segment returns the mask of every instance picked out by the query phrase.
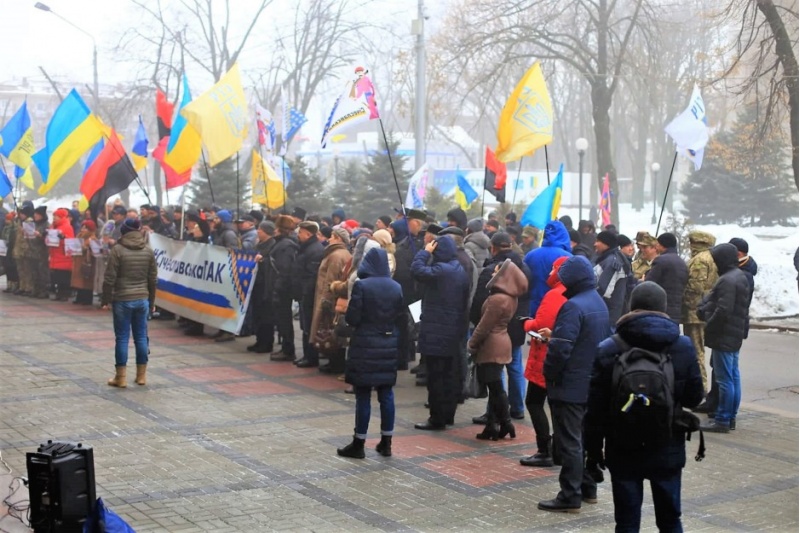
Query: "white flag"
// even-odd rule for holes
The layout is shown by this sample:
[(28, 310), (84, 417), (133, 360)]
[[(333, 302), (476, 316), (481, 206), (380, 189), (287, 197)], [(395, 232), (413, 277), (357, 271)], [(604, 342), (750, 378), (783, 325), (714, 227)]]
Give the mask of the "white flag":
[(695, 84), (689, 106), (666, 126), (665, 131), (675, 142), (677, 150), (694, 162), (695, 170), (701, 169), (704, 152), (704, 148), (708, 142), (709, 136), (704, 102), (699, 88)]
[(406, 209), (418, 209), (424, 207), (424, 199), (427, 191), (429, 178), (429, 168), (427, 162), (418, 169), (409, 182), (405, 205)]

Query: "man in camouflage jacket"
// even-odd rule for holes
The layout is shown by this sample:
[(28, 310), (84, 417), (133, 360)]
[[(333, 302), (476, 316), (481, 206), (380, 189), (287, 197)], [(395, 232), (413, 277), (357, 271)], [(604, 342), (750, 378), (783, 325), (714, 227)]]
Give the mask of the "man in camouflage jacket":
[(714, 236), (706, 232), (696, 230), (689, 233), (689, 239), (691, 250), (691, 257), (687, 264), (689, 276), (685, 290), (682, 305), (682, 321), (684, 329), (684, 334), (690, 338), (695, 348), (705, 391), (708, 386), (704, 356), (704, 322), (699, 319), (696, 312), (697, 307), (703, 296), (712, 289), (718, 278), (718, 271), (710, 252), (716, 241)]
[(641, 231), (637, 233), (635, 242), (639, 250), (632, 262), (632, 270), (635, 278), (640, 281), (643, 280), (648, 271), (650, 270), (653, 259), (658, 255), (655, 247), (657, 240), (645, 231)]

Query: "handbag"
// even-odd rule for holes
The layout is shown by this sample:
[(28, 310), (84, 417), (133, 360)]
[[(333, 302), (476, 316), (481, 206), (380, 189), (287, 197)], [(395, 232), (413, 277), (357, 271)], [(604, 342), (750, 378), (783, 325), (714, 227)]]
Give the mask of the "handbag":
[(80, 266), (80, 273), (83, 279), (88, 280), (93, 277), (93, 269), (91, 263), (82, 262)]
[(464, 388), (464, 395), (469, 398), (481, 399), (488, 397), (487, 387), (483, 384), (482, 384), (478, 378), (478, 365), (475, 363), (474, 358), (470, 357), (468, 364), (468, 368), (467, 377)]

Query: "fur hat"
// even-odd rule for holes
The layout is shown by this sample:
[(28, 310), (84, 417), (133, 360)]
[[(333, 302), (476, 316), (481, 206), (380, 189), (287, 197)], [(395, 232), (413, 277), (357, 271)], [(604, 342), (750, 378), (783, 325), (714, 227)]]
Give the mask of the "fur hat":
[(671, 233), (663, 233), (657, 238), (657, 242), (665, 248), (677, 248), (678, 243), (675, 235)]
[(277, 229), (282, 232), (288, 233), (294, 231), (296, 225), (294, 221), (291, 216), (285, 215), (279, 215), (275, 221), (275, 225)]
[(406, 217), (409, 219), (413, 219), (422, 221), (426, 221), (428, 216), (424, 211), (417, 209), (411, 209), (406, 212)]
[(645, 281), (640, 283), (633, 289), (630, 299), (630, 307), (632, 311), (639, 310), (645, 310), (656, 311), (666, 313), (667, 307), (667, 295), (663, 288), (653, 282)]
[(617, 240), (615, 234), (609, 231), (604, 230), (597, 234), (597, 241), (598, 241), (604, 244), (609, 248), (613, 248), (618, 246)]
[(132, 231), (137, 231), (141, 230), (141, 222), (137, 219), (127, 218), (123, 223), (120, 229), (121, 234), (124, 235)]
[(465, 234), (464, 230), (457, 226), (450, 226), (441, 230), (439, 233), (440, 236), (447, 235), (451, 235), (458, 236), (463, 238), (467, 234)]

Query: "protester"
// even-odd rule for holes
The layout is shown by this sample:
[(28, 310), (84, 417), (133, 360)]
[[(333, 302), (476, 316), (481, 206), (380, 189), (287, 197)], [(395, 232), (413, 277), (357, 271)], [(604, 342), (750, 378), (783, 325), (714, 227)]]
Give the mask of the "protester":
[(379, 229), (373, 233), (372, 237), (380, 246), (383, 249), (387, 252), (387, 256), (391, 277), (393, 277), (396, 269), (396, 262), (395, 255), (396, 247), (392, 240), (391, 235), (387, 229)]
[(34, 208), (32, 204), (24, 203), (18, 211), (18, 217), (14, 224), (16, 231), (15, 244), (12, 251), (12, 257), (16, 265), (19, 276), (19, 286), (13, 293), (24, 296), (32, 296), (34, 291), (34, 282), (36, 267), (35, 263), (36, 257), (35, 252), (31, 244), (31, 240), (24, 230), (26, 223), (31, 224), (34, 213)]
[(211, 227), (212, 230), (211, 239), (212, 244), (230, 249), (234, 249), (239, 247), (239, 243), (236, 232), (232, 224), (233, 218), (229, 210), (218, 210), (212, 220)]
[(51, 230), (56, 232), (58, 241), (56, 246), (48, 246), (50, 275), (51, 285), (56, 293), (54, 299), (57, 301), (67, 301), (71, 294), (71, 276), (73, 263), (72, 258), (66, 255), (65, 249), (64, 240), (68, 238), (74, 238), (74, 231), (69, 219), (69, 211), (64, 208), (54, 210)]
[(245, 215), (237, 220), (240, 244), (239, 247), (243, 250), (254, 250), (259, 240), (259, 238), (256, 226), (256, 221), (254, 217), (250, 215)]
[(95, 238), (96, 224), (90, 220), (84, 220), (81, 225), (79, 233), (75, 237), (81, 240), (82, 253), (71, 258), (72, 265), (71, 274), (71, 286), (75, 291), (75, 297), (74, 304), (83, 305), (92, 305), (93, 301), (93, 283), (95, 272), (96, 258), (93, 256), (90, 245), (91, 240)]
[(632, 268), (634, 276), (637, 280), (643, 280), (651, 268), (652, 261), (657, 257), (658, 253), (656, 247), (657, 241), (647, 231), (639, 231), (636, 236), (635, 242), (638, 248), (638, 253), (634, 258), (632, 264)]
[(460, 208), (455, 208), (449, 211), (448, 211), (446, 216), (447, 218), (448, 226), (454, 226), (466, 231), (468, 222), (466, 213)]
[(650, 271), (645, 275), (645, 280), (655, 282), (664, 289), (667, 295), (667, 312), (672, 320), (679, 324), (681, 320), (681, 308), (685, 289), (688, 279), (688, 268), (677, 252), (677, 239), (673, 233), (663, 233), (657, 239), (656, 248), (660, 254), (653, 260)]
[(385, 457), (391, 456), (395, 413), (393, 390), (397, 376), (399, 328), (397, 324), (403, 310), (403, 300), (400, 285), (390, 278), (387, 253), (382, 249), (376, 248), (368, 251), (358, 268), (358, 279), (353, 286), (345, 317), (346, 323), (353, 328), (345, 371), (345, 381), (354, 387), (356, 401), (355, 434), (350, 445), (336, 450), (339, 456), (365, 458), (364, 445), (368, 429), (371, 410), (371, 389), (376, 389), (381, 413), (381, 439), (375, 450)]
[(468, 222), (464, 242), (465, 249), (467, 249), (472, 256), (477, 269), (482, 269), (486, 261), (490, 256), (489, 249), (491, 245), (490, 237), (484, 231), (484, 224), (483, 220), (479, 218), (475, 218)]
[(617, 237), (610, 232), (604, 230), (598, 234), (595, 244), (595, 251), (597, 255), (594, 262), (594, 270), (597, 281), (597, 289), (608, 309), (609, 319), (609, 325), (612, 329), (619, 318), (624, 314), (629, 293), (628, 289), (633, 285), (628, 281), (633, 279), (628, 260), (621, 253), (617, 245)]
[(616, 235), (617, 243), (622, 254), (624, 256), (629, 260), (629, 265), (634, 256), (635, 252), (634, 248), (633, 243), (630, 238), (623, 234)]
[(101, 299), (101, 307), (106, 310), (111, 304), (113, 311), (115, 339), (115, 377), (108, 381), (108, 385), (123, 388), (127, 386), (128, 343), (132, 331), (135, 349), (137, 370), (135, 382), (139, 385), (145, 385), (149, 350), (147, 319), (148, 312), (155, 308), (157, 270), (154, 253), (146, 246), (141, 224), (138, 220), (126, 219), (121, 229), (122, 236), (111, 252), (106, 270), (103, 291)]
[(712, 289), (718, 278), (717, 268), (710, 252), (716, 241), (714, 236), (706, 232), (695, 230), (688, 234), (691, 250), (691, 257), (687, 264), (688, 278), (682, 304), (682, 315), (683, 333), (691, 340), (695, 350), (702, 379), (705, 394), (709, 385), (707, 377), (705, 363), (704, 333), (705, 324), (697, 317), (697, 307), (703, 296)]
[(34, 232), (32, 237), (29, 242), (33, 257), (31, 266), (34, 273), (33, 284), (33, 292), (32, 297), (40, 299), (47, 299), (50, 285), (49, 256), (48, 248), (45, 243), (45, 239), (49, 225), (47, 214), (47, 207), (44, 205), (34, 208), (33, 218), (34, 222)]
[(404, 318), (405, 324), (400, 327), (400, 349), (408, 364), (416, 358), (415, 336), (415, 323), (407, 307), (421, 299), (421, 293), (411, 271), (411, 266), (415, 256), (424, 246), (423, 242), (422, 225), (426, 217), (425, 213), (416, 209), (412, 209), (407, 212), (407, 217), (393, 222), (390, 226), (394, 232), (396, 247), (395, 255), (396, 265), (394, 279), (401, 285), (404, 304)]
[[(270, 254), (270, 260), (275, 272), (275, 282), (270, 301), (274, 309), (274, 316), (281, 345), (280, 349), (269, 354), (272, 361), (295, 361), (295, 351), (294, 328), (292, 316), (292, 300), (297, 300), (300, 304), (300, 325), (303, 332), (303, 342), (304, 358), (307, 354), (313, 360), (316, 352), (312, 352), (310, 348), (306, 354), (313, 303), (314, 285), (316, 278), (316, 270), (321, 259), (322, 246), (317, 240), (316, 235), (304, 230), (298, 231), (298, 237), (294, 236), (295, 224), (292, 218), (286, 215), (280, 215), (275, 219), (276, 232), (274, 238), (276, 242)], [(300, 259), (297, 238), (305, 239), (303, 245), (304, 257)]]
[(523, 253), (523, 257), (528, 253), (539, 246), (538, 240), (539, 234), (539, 229), (532, 226), (525, 226), (522, 230), (522, 240), (521, 249)]
[(7, 285), (3, 292), (6, 293), (16, 293), (19, 288), (19, 273), (17, 269), (17, 263), (14, 257), (14, 250), (18, 238), (21, 239), (20, 230), (15, 213), (13, 211), (6, 214), (4, 218), (5, 224), (0, 234), (0, 238), (6, 242), (6, 254), (2, 259), (3, 269), (6, 275)]
[(547, 282), (548, 275), (552, 268), (553, 262), (559, 257), (571, 255), (571, 250), (568, 232), (562, 223), (558, 221), (550, 221), (545, 227), (542, 245), (525, 256), (524, 262), (529, 267), (533, 281), (530, 288), (530, 309), (529, 316), (534, 316), (543, 297), (549, 289)]
[(259, 224), (257, 231), (258, 241), (255, 247), (256, 255), (255, 260), (258, 266), (250, 298), (250, 309), (252, 310), (255, 335), (255, 343), (247, 347), (248, 351), (255, 353), (271, 353), (274, 345), (274, 333), (276, 324), (275, 315), (275, 309), (272, 302), (272, 298), (277, 277), (275, 262), (271, 254), (277, 242), (275, 238), (276, 226), (270, 221), (264, 221)]
[[(294, 263), (290, 268), (292, 283), (293, 298), (300, 303), (300, 328), (303, 333), (303, 357), (295, 359), (295, 355), (282, 351), (271, 356), (272, 361), (292, 361), (313, 367), (319, 366), (319, 353), (313, 343), (313, 328), (312, 323), (314, 319), (316, 294), (317, 290), (317, 276), (325, 249), (317, 236), (318, 226), (313, 222), (304, 222), (297, 230), (297, 239), (299, 243)], [(293, 227), (295, 222), (291, 218), (287, 219), (280, 216), (277, 223), (278, 229)], [(291, 322), (291, 311), (286, 319)]]
[(587, 245), (583, 244), (582, 239), (579, 232), (573, 229), (574, 230), (568, 230), (572, 255), (578, 255), (586, 257), (589, 261), (593, 260), (595, 254), (593, 249), (590, 249)]

